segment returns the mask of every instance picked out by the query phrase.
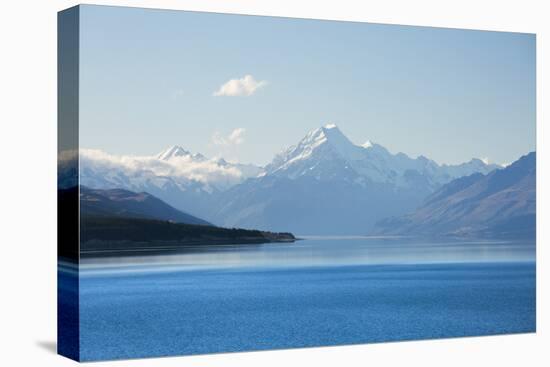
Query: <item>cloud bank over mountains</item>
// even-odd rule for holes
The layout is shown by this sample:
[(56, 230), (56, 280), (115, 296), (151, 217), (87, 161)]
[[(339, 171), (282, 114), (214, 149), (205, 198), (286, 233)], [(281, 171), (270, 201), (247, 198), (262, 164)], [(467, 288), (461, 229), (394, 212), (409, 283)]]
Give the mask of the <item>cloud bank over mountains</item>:
[(103, 175), (107, 178), (112, 177), (114, 173), (123, 173), (127, 176), (134, 177), (141, 175), (146, 175), (160, 177), (169, 177), (179, 181), (196, 181), (205, 185), (205, 189), (210, 190), (215, 189), (223, 189), (241, 182), (246, 178), (247, 171), (239, 168), (241, 166), (229, 163), (221, 159), (209, 159), (199, 154), (192, 154), (175, 145), (155, 156), (136, 156), (114, 155), (96, 149), (81, 149), (80, 154), (81, 167), (96, 175)]

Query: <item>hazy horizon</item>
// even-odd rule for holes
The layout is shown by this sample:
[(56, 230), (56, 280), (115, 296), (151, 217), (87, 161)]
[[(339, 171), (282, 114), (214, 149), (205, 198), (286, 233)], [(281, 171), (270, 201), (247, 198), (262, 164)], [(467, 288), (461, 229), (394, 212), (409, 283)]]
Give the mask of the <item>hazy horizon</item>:
[(478, 158), (501, 164), (509, 163), (535, 149), (535, 35), (528, 34), (266, 17), (86, 5), (81, 7), (80, 92), (80, 146), (118, 155), (154, 155), (175, 144), (191, 152), (234, 161), (264, 165), (283, 149), (295, 144), (309, 131), (334, 122), (353, 143), (360, 145), (369, 140), (385, 147), (392, 153), (402, 152), (413, 158), (423, 155), (439, 163), (456, 164)]

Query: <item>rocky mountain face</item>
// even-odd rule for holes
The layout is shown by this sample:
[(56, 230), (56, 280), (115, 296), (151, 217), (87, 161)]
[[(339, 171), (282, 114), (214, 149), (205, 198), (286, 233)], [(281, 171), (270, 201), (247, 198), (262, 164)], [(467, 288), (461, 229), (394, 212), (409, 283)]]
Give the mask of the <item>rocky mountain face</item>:
[(508, 167), (494, 171), (486, 175), (480, 174), (475, 174), (454, 180), (443, 186), (427, 198), (421, 206), (407, 215), (385, 219), (376, 224), (373, 233), (380, 234), (417, 235), (436, 235), (508, 237), (535, 237), (536, 207), (536, 153), (532, 152), (522, 157)]

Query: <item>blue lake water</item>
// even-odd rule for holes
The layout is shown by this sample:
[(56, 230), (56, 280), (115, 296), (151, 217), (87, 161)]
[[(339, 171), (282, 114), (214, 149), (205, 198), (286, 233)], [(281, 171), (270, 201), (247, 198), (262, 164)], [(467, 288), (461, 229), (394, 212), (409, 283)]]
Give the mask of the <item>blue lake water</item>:
[(330, 237), (309, 237), (293, 244), (199, 248), (176, 254), (83, 259), (80, 268), (80, 343), (82, 360), (112, 359), (286, 348), (450, 337), (535, 332), (535, 245), (529, 242), (481, 241), (459, 241), (431, 242), (392, 238)]

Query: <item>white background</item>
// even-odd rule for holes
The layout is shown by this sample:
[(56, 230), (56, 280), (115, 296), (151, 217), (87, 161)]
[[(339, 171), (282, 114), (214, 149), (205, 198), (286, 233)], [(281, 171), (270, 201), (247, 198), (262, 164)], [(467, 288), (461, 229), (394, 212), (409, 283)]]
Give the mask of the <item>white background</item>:
[[(78, 4), (73, 1), (50, 0), (32, 1), (2, 1), (0, 15), (0, 138), (0, 273), (0, 366), (66, 366), (74, 363), (55, 354), (56, 326), (56, 11)], [(542, 122), (548, 114), (548, 96), (550, 56), (550, 36), (545, 1), (433, 0), (389, 0), (377, 3), (368, 1), (334, 0), (329, 2), (317, 1), (282, 0), (256, 1), (248, 0), (144, 1), (96, 1), (100, 4), (122, 5), (312, 18), (363, 21), (387, 23), (513, 31), (537, 33), (538, 113), (537, 135), (538, 179), (537, 334), (394, 343), (281, 351), (228, 354), (97, 363), (96, 366), (221, 366), (278, 366), (282, 365), (353, 366), (373, 365), (451, 366), (479, 365), (492, 366), (543, 366), (550, 357), (548, 278), (548, 210), (548, 149), (542, 142), (548, 138)]]

